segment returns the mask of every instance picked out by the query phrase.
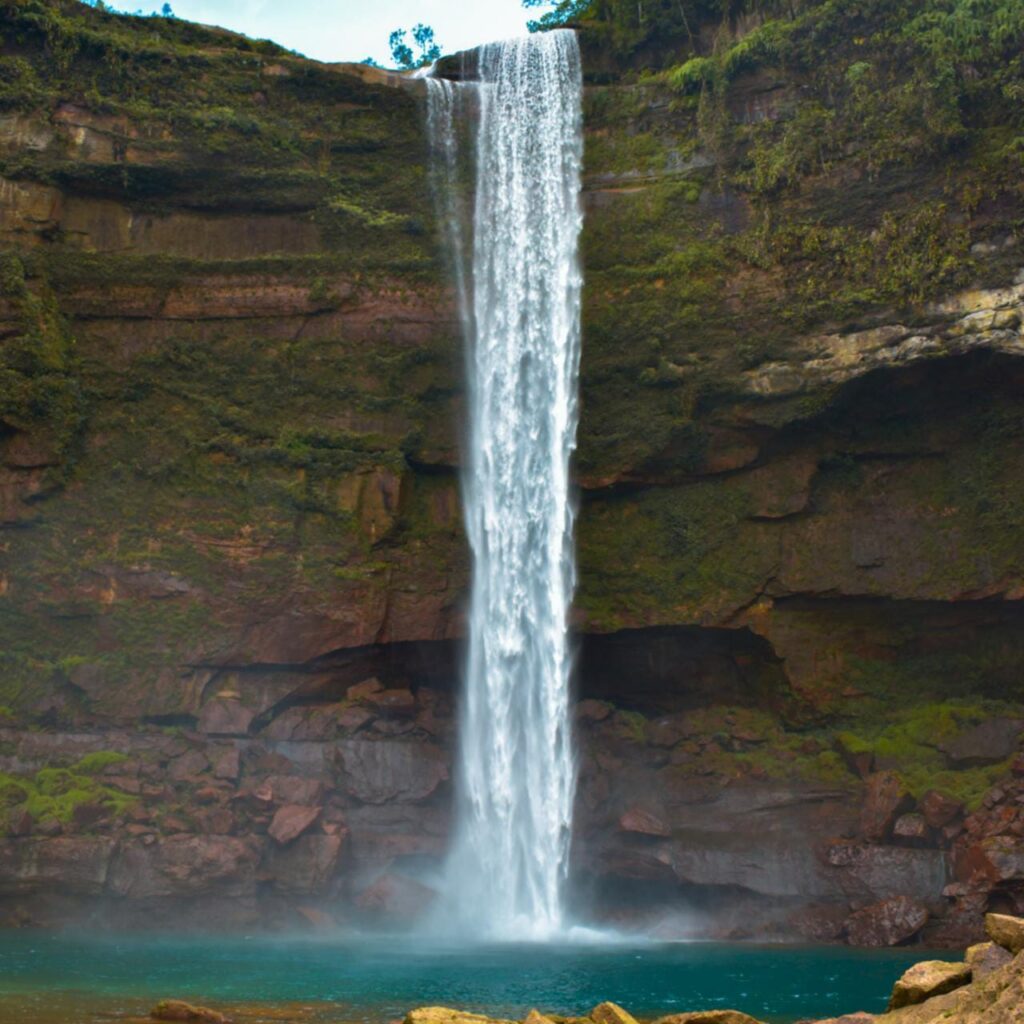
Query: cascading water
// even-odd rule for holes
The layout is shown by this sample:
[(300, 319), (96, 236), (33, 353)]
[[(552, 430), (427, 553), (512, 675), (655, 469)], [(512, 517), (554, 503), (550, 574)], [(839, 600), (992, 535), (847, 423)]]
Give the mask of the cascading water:
[[(570, 663), (567, 618), (575, 582), (569, 460), (575, 445), (580, 344), (579, 193), (582, 146), (580, 58), (575, 34), (565, 29), (481, 47), (477, 81), (457, 84), (428, 79), (429, 122), (439, 194), (439, 208), (453, 259), (467, 347), (469, 433), (463, 485), (466, 526), (473, 556), (468, 655), (460, 735), (460, 800), (440, 915), (447, 930), (506, 939), (546, 939), (561, 933), (575, 775), (568, 698)], [(471, 245), (459, 214), (459, 108), (466, 99), (476, 108), (473, 121), (475, 172)]]

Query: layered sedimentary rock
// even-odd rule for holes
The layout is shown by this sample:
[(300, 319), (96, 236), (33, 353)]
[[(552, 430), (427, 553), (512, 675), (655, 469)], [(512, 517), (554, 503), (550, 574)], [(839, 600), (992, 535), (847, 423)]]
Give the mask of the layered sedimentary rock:
[[(0, 124), (0, 650), (0, 790), (7, 822), (0, 892), (9, 920), (59, 921), (96, 908), (126, 920), (155, 920), (153, 908), (193, 921), (396, 920), (422, 911), (448, 838), (452, 734), (468, 569), (457, 485), (462, 403), (461, 358), (453, 299), (436, 243), (425, 162), (422, 99), (414, 83), (366, 68), (311, 63), (272, 47), (179, 22), (129, 18), (34, 0), (4, 11)], [(586, 280), (580, 453), (577, 715), (581, 771), (574, 851), (577, 903), (591, 913), (666, 933), (780, 934), (874, 943), (975, 938), (984, 911), (1023, 909), (1022, 696), (1024, 290), (1021, 175), (988, 148), (1011, 115), (994, 98), (956, 141), (883, 160), (876, 120), (778, 182), (761, 173), (800, 141), (807, 96), (825, 97), (829, 69), (779, 67), (736, 77), (712, 110), (655, 82), (592, 76), (586, 99)], [(837, 124), (858, 124), (841, 90), (832, 92)], [(846, 39), (834, 47), (832, 66), (854, 57)]]

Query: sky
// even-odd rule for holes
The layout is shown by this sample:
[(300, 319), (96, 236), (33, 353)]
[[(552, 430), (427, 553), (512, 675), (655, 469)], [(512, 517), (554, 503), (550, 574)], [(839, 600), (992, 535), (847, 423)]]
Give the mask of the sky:
[[(359, 61), (371, 56), (386, 67), (392, 65), (387, 36), (397, 27), (409, 29), (418, 21), (431, 26), (444, 52), (454, 52), (486, 42), (524, 33), (527, 19), (538, 17), (538, 11), (524, 9), (520, 0), (170, 0), (177, 17), (228, 28), (256, 38), (266, 38), (321, 61)], [(112, 0), (109, 5), (121, 10), (148, 12), (162, 7), (163, 0)]]

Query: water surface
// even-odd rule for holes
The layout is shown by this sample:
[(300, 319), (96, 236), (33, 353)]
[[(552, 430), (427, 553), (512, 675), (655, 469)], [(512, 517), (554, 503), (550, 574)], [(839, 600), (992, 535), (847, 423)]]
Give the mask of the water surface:
[(778, 1024), (860, 1010), (881, 1011), (895, 980), (907, 967), (930, 954), (919, 949), (868, 951), (836, 947), (763, 946), (701, 943), (600, 946), (509, 945), (472, 948), (413, 946), (406, 940), (343, 941), (330, 939), (94, 937), (78, 934), (11, 932), (0, 935), (0, 1020), (32, 1024), (89, 1024), (143, 1015), (158, 998), (183, 998), (227, 1009), (237, 1004), (261, 1004), (258, 1010), (236, 1007), (240, 1020), (381, 1023), (397, 1019), (414, 1006), (443, 1004), (521, 1020), (532, 1006), (557, 1014), (583, 1014), (603, 999), (617, 1001), (642, 1018), (696, 1009), (735, 1008)]

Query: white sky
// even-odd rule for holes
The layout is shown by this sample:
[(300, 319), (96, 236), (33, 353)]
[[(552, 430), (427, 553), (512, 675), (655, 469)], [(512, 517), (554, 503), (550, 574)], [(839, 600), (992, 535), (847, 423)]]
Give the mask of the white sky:
[[(323, 61), (360, 61), (370, 56), (389, 67), (391, 63), (387, 39), (394, 28), (410, 29), (417, 21), (432, 26), (443, 52), (454, 52), (486, 42), (524, 33), (527, 20), (538, 17), (542, 10), (522, 8), (521, 0), (170, 0), (175, 14), (184, 19), (225, 27), (256, 38), (265, 38)], [(110, 7), (147, 13), (162, 6), (163, 0), (110, 0)]]

